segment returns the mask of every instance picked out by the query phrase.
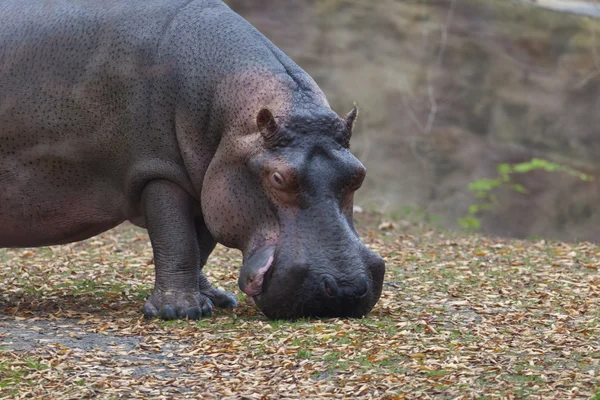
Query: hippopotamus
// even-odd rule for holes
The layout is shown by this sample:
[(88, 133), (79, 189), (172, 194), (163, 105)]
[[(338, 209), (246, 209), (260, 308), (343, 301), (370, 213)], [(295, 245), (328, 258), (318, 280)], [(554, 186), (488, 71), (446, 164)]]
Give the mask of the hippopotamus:
[(31, 247), (64, 244), (89, 238), (127, 221), (146, 229), (153, 249), (155, 269), (155, 286), (142, 311), (147, 318), (195, 319), (211, 315), (214, 307), (236, 306), (236, 295), (212, 287), (202, 269), (217, 243), (242, 250), (243, 258), (238, 284), (267, 317), (277, 319), (308, 317), (362, 317), (371, 311), (382, 293), (385, 261), (362, 243), (353, 224), (353, 196), (364, 180), (366, 169), (348, 148), (357, 112), (356, 106), (344, 117), (337, 116), (313, 79), (248, 22), (219, 0), (3, 0), (0, 9), (0, 247)]

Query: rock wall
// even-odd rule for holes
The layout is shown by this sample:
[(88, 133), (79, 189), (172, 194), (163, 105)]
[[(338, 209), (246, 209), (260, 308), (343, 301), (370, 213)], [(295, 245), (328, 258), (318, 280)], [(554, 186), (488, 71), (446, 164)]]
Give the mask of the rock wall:
[(533, 157), (544, 158), (576, 168), (598, 177), (594, 182), (585, 182), (561, 173), (535, 172), (519, 177), (519, 182), (530, 190), (527, 194), (505, 191), (498, 192), (500, 206), (480, 216), (485, 233), (522, 237), (538, 235), (569, 240), (600, 240), (600, 25), (597, 20), (539, 9), (526, 4), (503, 0), (384, 0), (370, 1), (348, 0), (228, 0), (228, 4), (252, 23), (312, 75), (326, 93), (333, 108), (341, 115), (351, 109), (353, 100), (359, 102), (361, 110), (352, 149), (368, 168), (368, 176), (364, 186), (357, 194), (357, 204), (376, 207), (389, 212), (409, 208), (423, 209), (430, 215), (438, 215), (442, 224), (453, 228), (475, 199), (467, 189), (469, 182), (482, 177), (493, 177), (498, 163), (527, 161)]

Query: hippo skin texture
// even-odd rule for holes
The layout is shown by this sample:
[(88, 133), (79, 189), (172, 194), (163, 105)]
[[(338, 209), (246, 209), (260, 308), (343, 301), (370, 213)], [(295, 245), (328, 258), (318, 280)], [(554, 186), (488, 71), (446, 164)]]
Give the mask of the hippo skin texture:
[(54, 245), (83, 240), (128, 221), (148, 230), (155, 258), (155, 287), (143, 310), (146, 317), (195, 319), (212, 314), (213, 308), (236, 306), (235, 295), (214, 288), (201, 270), (217, 242), (244, 252), (239, 284), (269, 318), (295, 318), (303, 316), (362, 316), (369, 312), (380, 297), (385, 266), (383, 260), (362, 244), (352, 225), (353, 194), (365, 177), (365, 169), (348, 149), (356, 108), (342, 118), (333, 112), (313, 79), (241, 17), (218, 0), (117, 0), (95, 1), (71, 0), (2, 0), (0, 4), (0, 247), (23, 247)]

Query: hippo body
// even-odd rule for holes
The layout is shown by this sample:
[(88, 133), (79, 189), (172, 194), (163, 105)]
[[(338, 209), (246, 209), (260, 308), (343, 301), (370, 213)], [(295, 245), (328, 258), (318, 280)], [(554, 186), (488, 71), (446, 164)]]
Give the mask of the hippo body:
[(352, 196), (364, 177), (364, 168), (347, 149), (356, 110), (341, 119), (331, 110), (322, 91), (306, 73), (247, 22), (219, 0), (117, 0), (101, 1), (67, 0), (37, 1), (3, 0), (0, 7), (0, 247), (27, 247), (63, 244), (92, 237), (127, 220), (148, 230), (154, 253), (156, 273), (155, 289), (143, 308), (146, 317), (195, 318), (211, 314), (213, 306), (229, 307), (237, 304), (234, 295), (213, 288), (201, 270), (217, 242), (240, 249), (244, 255), (239, 285), (268, 316), (290, 318), (306, 315), (360, 316), (369, 312), (380, 296), (384, 268), (383, 261), (360, 242), (352, 224)]

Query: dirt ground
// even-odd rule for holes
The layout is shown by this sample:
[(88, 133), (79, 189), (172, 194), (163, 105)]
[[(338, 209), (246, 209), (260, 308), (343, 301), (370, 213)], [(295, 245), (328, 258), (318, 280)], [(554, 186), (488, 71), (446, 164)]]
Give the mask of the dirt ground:
[[(383, 297), (370, 315), (360, 320), (302, 320), (293, 322), (268, 320), (241, 294), (238, 309), (217, 311), (213, 317), (199, 321), (144, 321), (140, 310), (153, 285), (152, 253), (145, 232), (128, 224), (84, 242), (48, 248), (0, 250), (0, 398), (80, 399), (85, 398), (221, 398), (244, 399), (308, 398), (381, 398), (388, 399), (443, 398), (535, 399), (600, 398), (600, 247), (587, 243), (572, 245), (558, 242), (505, 240), (453, 234), (416, 226), (408, 222), (380, 225), (383, 217), (362, 215), (359, 219), (360, 232), (366, 243), (386, 258), (387, 274)], [(213, 284), (235, 293), (241, 253), (218, 246), (206, 267)]]

